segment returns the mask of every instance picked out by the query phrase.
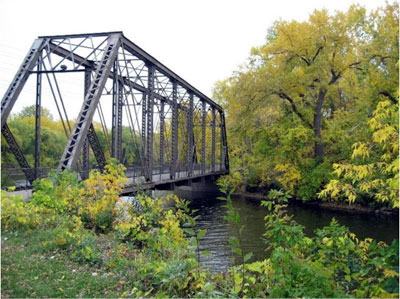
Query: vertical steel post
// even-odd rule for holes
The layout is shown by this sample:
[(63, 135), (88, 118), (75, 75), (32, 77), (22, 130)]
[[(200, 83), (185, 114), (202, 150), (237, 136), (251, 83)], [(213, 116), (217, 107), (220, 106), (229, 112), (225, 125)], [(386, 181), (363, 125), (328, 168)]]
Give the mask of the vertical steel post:
[(122, 163), (122, 127), (123, 109), (122, 111), (123, 105), (123, 93), (124, 91), (122, 82), (118, 81), (118, 91), (117, 112), (117, 122), (116, 151), (116, 156), (118, 160)]
[(213, 173), (215, 170), (215, 163), (216, 139), (216, 132), (215, 128), (216, 124), (216, 118), (215, 107), (212, 107), (212, 121), (211, 126), (212, 134), (211, 153), (211, 168)]
[(187, 166), (188, 176), (192, 176), (193, 170), (193, 94), (189, 94), (189, 106), (187, 112), (187, 162)]
[[(90, 169), (89, 162), (89, 142), (88, 137), (85, 137), (84, 144), (83, 142), (82, 157), (82, 173), (81, 175), (82, 179), (87, 179), (89, 176), (89, 167)], [(86, 95), (89, 89), (91, 81), (91, 72), (90, 70), (86, 70), (84, 74), (84, 97), (86, 97)]]
[(152, 181), (153, 165), (153, 119), (154, 97), (154, 78), (155, 68), (153, 64), (148, 67), (148, 87), (147, 110), (147, 114), (146, 147), (146, 151), (145, 162), (147, 171), (146, 172), (146, 181)]
[(170, 175), (171, 179), (175, 179), (176, 170), (178, 159), (178, 118), (177, 87), (177, 82), (173, 80), (172, 102), (172, 115), (171, 136), (172, 152), (171, 156)]
[(219, 112), (220, 124), (219, 123), (220, 134), (219, 139), (220, 137), (220, 150), (219, 148), (220, 156), (220, 170), (224, 169), (223, 168), (224, 158), (223, 146), (224, 146), (223, 136), (222, 129), (223, 131), (222, 119), (222, 115), (221, 111), (217, 111)]
[(122, 144), (122, 116), (123, 94), (123, 85), (118, 79), (118, 61), (116, 60), (114, 64), (113, 77), (113, 92), (112, 115), (112, 140), (111, 153), (112, 157), (117, 159), (122, 162), (121, 150)]
[[(144, 164), (146, 163), (146, 125), (147, 105), (147, 99), (148, 95), (145, 93), (143, 93), (142, 98), (141, 106), (142, 110), (141, 113), (142, 118), (141, 137), (141, 145), (143, 161)], [(144, 174), (146, 171), (146, 165), (143, 165), (142, 166)]]
[(164, 139), (165, 121), (165, 113), (164, 115), (165, 105), (164, 100), (161, 100), (160, 106), (161, 104), (160, 111), (160, 173), (164, 172), (163, 171), (164, 161), (164, 145), (165, 137)]
[(37, 68), (38, 74), (37, 72), (36, 93), (36, 99), (35, 122), (35, 158), (34, 169), (35, 179), (38, 179), (40, 176), (39, 170), (40, 166), (40, 144), (41, 138), (40, 134), (41, 128), (41, 104), (42, 82), (42, 76), (41, 71), (42, 67), (42, 63), (41, 54), (38, 58), (37, 64)]
[(111, 157), (115, 158), (116, 156), (116, 123), (117, 115), (116, 117), (117, 111), (117, 107), (118, 97), (117, 92), (118, 94), (117, 87), (117, 70), (118, 72), (117, 64), (117, 60), (116, 60), (113, 65), (113, 76), (112, 81), (113, 79), (112, 94), (112, 118), (111, 139)]
[(225, 122), (225, 118), (224, 113), (225, 112), (221, 111), (221, 132), (223, 144), (223, 150), (224, 148), (223, 156), (224, 160), (223, 162), (226, 170), (229, 170), (229, 162), (228, 149), (227, 140)]
[(205, 162), (206, 156), (206, 112), (206, 104), (205, 100), (202, 99), (202, 109), (201, 120), (202, 138), (201, 157), (201, 173), (203, 174), (205, 173), (205, 169), (206, 161)]

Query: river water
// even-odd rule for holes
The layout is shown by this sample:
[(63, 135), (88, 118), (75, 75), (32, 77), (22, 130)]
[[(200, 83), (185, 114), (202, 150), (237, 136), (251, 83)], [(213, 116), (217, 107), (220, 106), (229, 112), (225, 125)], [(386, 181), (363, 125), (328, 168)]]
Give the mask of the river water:
[[(201, 241), (201, 250), (209, 250), (211, 254), (207, 257), (202, 257), (202, 264), (217, 272), (226, 270), (232, 263), (232, 255), (231, 248), (228, 242), (229, 237), (236, 236), (232, 224), (224, 220), (226, 213), (226, 209), (222, 206), (226, 203), (216, 198), (220, 195), (216, 193), (198, 192), (185, 192), (178, 195), (190, 201), (190, 208), (198, 210), (197, 214), (200, 216), (197, 222), (198, 228), (207, 229), (207, 234)], [(315, 230), (323, 227), (329, 224), (333, 217), (342, 225), (347, 226), (351, 232), (355, 233), (359, 239), (370, 238), (388, 243), (391, 243), (395, 238), (399, 239), (399, 219), (395, 216), (386, 217), (367, 214), (351, 214), (347, 212), (342, 212), (319, 209), (318, 207), (313, 207), (301, 205), (291, 205), (287, 209), (289, 215), (293, 215), (294, 220), (305, 227), (305, 232), (308, 236), (312, 236)], [(262, 259), (266, 257), (265, 244), (262, 238), (264, 231), (264, 218), (267, 213), (266, 208), (260, 206), (260, 200), (238, 196), (233, 197), (233, 207), (239, 211), (242, 221), (245, 226), (243, 233), (244, 252), (253, 252), (253, 256), (252, 260)]]

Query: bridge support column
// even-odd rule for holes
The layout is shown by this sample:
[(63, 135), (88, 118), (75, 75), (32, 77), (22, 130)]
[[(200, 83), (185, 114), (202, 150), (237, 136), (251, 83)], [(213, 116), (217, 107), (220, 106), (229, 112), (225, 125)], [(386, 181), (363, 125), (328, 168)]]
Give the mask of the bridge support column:
[(193, 146), (193, 94), (190, 94), (189, 99), (189, 108), (187, 111), (187, 167), (188, 177), (192, 176), (193, 170), (193, 157), (194, 153)]
[(41, 130), (41, 104), (42, 82), (42, 73), (41, 75), (42, 61), (41, 56), (38, 57), (37, 66), (37, 75), (36, 90), (36, 94), (35, 127), (35, 149), (34, 156), (35, 154), (34, 171), (35, 179), (38, 179), (40, 176), (40, 144), (41, 138), (40, 134)]
[(112, 118), (112, 141), (111, 156), (117, 159), (122, 162), (121, 150), (122, 144), (122, 107), (123, 103), (122, 99), (123, 95), (123, 87), (122, 83), (118, 79), (118, 61), (116, 60), (114, 64), (114, 68), (113, 73), (114, 76), (113, 81), (113, 95)]
[(211, 153), (211, 164), (212, 172), (216, 171), (215, 170), (215, 157), (216, 145), (215, 147), (216, 135), (215, 127), (216, 121), (216, 114), (215, 109), (216, 108), (212, 107), (212, 121), (211, 126), (212, 134)]
[[(87, 135), (84, 140), (83, 146), (82, 149), (82, 171), (81, 175), (82, 179), (87, 179), (89, 176), (89, 171), (90, 167), (89, 162), (89, 141)], [(91, 71), (86, 69), (85, 73), (84, 74), (84, 97), (86, 97), (86, 95), (89, 89), (91, 81)]]
[(178, 160), (178, 113), (177, 92), (177, 82), (173, 81), (172, 103), (172, 114), (171, 135), (172, 153), (171, 157), (170, 174), (171, 179), (175, 179)]
[(206, 159), (206, 102), (202, 99), (202, 104), (201, 121), (202, 137), (201, 156), (201, 173), (203, 174), (205, 173)]
[(160, 145), (160, 151), (159, 153), (160, 157), (159, 161), (160, 165), (160, 173), (164, 172), (163, 171), (164, 161), (164, 150), (165, 140), (164, 136), (165, 124), (165, 111), (164, 113), (165, 108), (165, 104), (164, 100), (161, 100), (160, 107), (160, 141), (159, 139)]
[(226, 129), (225, 124), (225, 120), (224, 113), (222, 112), (220, 112), (221, 122), (221, 140), (223, 151), (222, 158), (223, 156), (223, 158), (221, 162), (224, 167), (224, 169), (229, 170), (229, 160), (227, 142)]
[(153, 65), (149, 65), (148, 68), (148, 88), (147, 105), (146, 118), (147, 122), (146, 131), (146, 144), (145, 167), (145, 177), (147, 181), (152, 181), (153, 167), (153, 120), (154, 98), (154, 77), (155, 69)]

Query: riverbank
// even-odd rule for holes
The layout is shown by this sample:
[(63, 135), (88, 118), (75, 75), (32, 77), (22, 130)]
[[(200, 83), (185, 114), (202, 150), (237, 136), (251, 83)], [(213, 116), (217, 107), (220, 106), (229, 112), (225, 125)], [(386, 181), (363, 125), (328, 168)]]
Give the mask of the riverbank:
[[(289, 203), (290, 204), (309, 206), (317, 207), (321, 209), (329, 210), (334, 211), (347, 212), (353, 214), (372, 214), (384, 216), (399, 216), (399, 209), (389, 208), (385, 207), (381, 208), (366, 206), (356, 203), (349, 203), (337, 201), (333, 202), (319, 201), (314, 201), (316, 200), (306, 202), (298, 200), (290, 200)], [(239, 196), (253, 199), (261, 201), (264, 200), (268, 200), (267, 196), (261, 193), (253, 192), (255, 193), (243, 191), (245, 192), (235, 192), (233, 196)]]

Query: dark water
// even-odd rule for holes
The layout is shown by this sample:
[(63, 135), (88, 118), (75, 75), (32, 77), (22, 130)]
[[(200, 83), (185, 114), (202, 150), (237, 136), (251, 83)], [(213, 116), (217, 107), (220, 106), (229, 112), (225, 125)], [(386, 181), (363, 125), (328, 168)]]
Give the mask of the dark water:
[[(203, 263), (215, 271), (222, 271), (232, 264), (232, 257), (231, 248), (228, 242), (229, 236), (236, 236), (233, 226), (228, 222), (223, 219), (227, 210), (221, 206), (225, 203), (217, 199), (218, 194), (214, 193), (201, 193), (193, 193), (179, 194), (191, 202), (190, 207), (193, 209), (198, 209), (199, 218), (197, 222), (199, 228), (207, 228), (207, 235), (201, 241), (201, 250), (210, 250), (211, 254), (207, 257), (203, 257)], [(322, 210), (316, 207), (294, 206), (289, 206), (287, 210), (289, 215), (293, 215), (294, 220), (305, 227), (305, 233), (311, 237), (316, 229), (321, 228), (329, 224), (333, 217), (342, 225), (347, 226), (351, 232), (355, 233), (359, 239), (370, 238), (388, 243), (391, 243), (393, 239), (399, 238), (399, 221), (398, 217), (386, 217), (362, 214), (351, 214), (344, 212), (339, 212), (326, 210)], [(242, 222), (246, 225), (243, 234), (243, 241), (245, 252), (253, 251), (253, 259), (261, 259), (266, 257), (265, 245), (262, 240), (262, 236), (264, 232), (264, 218), (267, 212), (265, 207), (261, 207), (258, 200), (241, 197), (234, 197), (233, 202), (234, 208), (240, 212)]]

